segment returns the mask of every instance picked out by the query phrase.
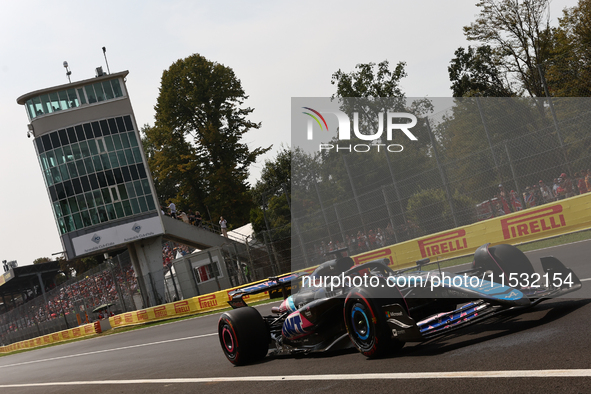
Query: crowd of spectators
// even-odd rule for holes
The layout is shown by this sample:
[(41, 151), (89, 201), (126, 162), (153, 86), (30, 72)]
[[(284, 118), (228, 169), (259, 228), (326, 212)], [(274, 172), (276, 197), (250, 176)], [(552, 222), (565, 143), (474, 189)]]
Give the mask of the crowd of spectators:
[(180, 244), (174, 242), (168, 241), (163, 246), (163, 265), (168, 268), (172, 263), (172, 261), (176, 259), (191, 253), (196, 249), (190, 247), (186, 245)]
[[(532, 186), (526, 186), (521, 196), (513, 190), (506, 191), (503, 185), (499, 185), (498, 193), (491, 199), (477, 206), (477, 215), (479, 220), (491, 218), (553, 202), (577, 195), (591, 192), (591, 170), (580, 170), (571, 178), (564, 172), (547, 184), (542, 180)], [(354, 255), (418, 237), (422, 235), (419, 226), (408, 220), (406, 224), (393, 228), (391, 224), (384, 228), (376, 228), (365, 231), (361, 229), (355, 234), (345, 235), (345, 240), (340, 236), (334, 237), (329, 241), (324, 241), (314, 244), (310, 253), (315, 263), (323, 262), (330, 252), (347, 247), (349, 255)]]
[(175, 219), (181, 220), (186, 223), (198, 227), (204, 227), (204, 222), (202, 217), (199, 211), (193, 211), (191, 208), (186, 211), (177, 211), (174, 203), (170, 203), (166, 210), (162, 205), (161, 207), (161, 211), (163, 215), (169, 216)]
[(4, 335), (10, 332), (29, 327), (33, 325), (60, 318), (71, 313), (78, 313), (86, 319), (86, 313), (91, 321), (94, 317), (92, 310), (104, 304), (113, 304), (114, 308), (121, 308), (120, 291), (132, 294), (137, 291), (138, 285), (131, 263), (124, 266), (120, 265), (115, 269), (106, 269), (94, 274), (88, 275), (77, 281), (64, 284), (57, 288), (47, 291), (46, 295), (47, 303), (41, 295), (30, 302), (26, 303), (16, 310), (0, 314), (0, 335)]
[(394, 228), (390, 223), (384, 228), (380, 227), (367, 230), (360, 229), (355, 233), (345, 235), (345, 241), (339, 236), (337, 240), (323, 241), (313, 245), (312, 255), (315, 262), (320, 262), (324, 261), (326, 255), (333, 251), (346, 248), (349, 255), (353, 255), (380, 248), (385, 246), (415, 238), (420, 235), (420, 230), (418, 226), (410, 220), (407, 220), (406, 224)]
[(547, 183), (541, 179), (537, 184), (526, 186), (521, 196), (513, 190), (506, 191), (503, 185), (500, 183), (498, 193), (490, 200), (478, 205), (478, 215), (479, 221), (490, 217), (499, 216), (553, 202), (591, 191), (591, 170), (582, 170), (574, 174), (574, 178), (570, 178), (565, 172), (551, 182)]
[[(20, 297), (16, 302), (3, 305), (0, 317), (0, 327), (9, 332), (28, 327), (50, 320), (61, 318), (74, 312), (81, 313), (80, 306), (84, 304), (84, 310), (92, 320), (94, 315), (90, 312), (95, 308), (105, 304), (121, 305), (119, 290), (133, 295), (138, 290), (138, 283), (131, 263), (114, 269), (105, 269), (99, 272), (83, 276), (81, 280), (66, 283), (55, 289), (46, 288), (46, 295), (47, 303), (45, 303), (40, 291), (33, 295)], [(162, 254), (164, 267), (170, 267), (173, 260), (190, 253), (195, 250), (187, 246), (169, 241), (163, 244)], [(17, 317), (11, 312), (16, 309)]]

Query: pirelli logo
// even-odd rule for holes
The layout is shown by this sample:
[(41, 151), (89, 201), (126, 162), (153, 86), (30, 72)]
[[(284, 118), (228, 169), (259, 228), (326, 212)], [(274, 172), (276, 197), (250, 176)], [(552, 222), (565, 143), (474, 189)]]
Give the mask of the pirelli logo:
[(156, 318), (166, 317), (167, 315), (166, 306), (164, 305), (162, 306), (161, 306), (154, 308), (154, 313)]
[(525, 213), (501, 220), (501, 226), (503, 234), (505, 240), (525, 236), (566, 226), (566, 221), (562, 213), (563, 209), (561, 205), (552, 206), (534, 210)]
[(43, 339), (44, 343), (48, 344), (49, 342), (50, 344), (50, 338), (47, 334), (47, 336), (44, 336)]
[(121, 315), (118, 315), (114, 316), (114, 325), (118, 325), (121, 324), (122, 320), (122, 319)]
[(65, 339), (69, 339), (70, 337), (69, 332), (67, 331), (63, 331), (62, 334), (62, 338)]
[(52, 334), (52, 339), (55, 341), (59, 341), (59, 333), (56, 333)]
[(424, 239), (418, 241), (418, 245), (421, 253), (422, 258), (440, 255), (468, 248), (466, 234), (465, 229), (460, 229)]
[(148, 314), (146, 310), (139, 310), (141, 311), (137, 311), (137, 317), (138, 321), (147, 321), (148, 319)]
[(211, 294), (209, 295), (203, 296), (198, 298), (200, 309), (204, 309), (217, 306), (218, 305), (217, 300), (215, 294)]
[(393, 264), (392, 255), (391, 257), (392, 252), (390, 248), (385, 248), (387, 249), (383, 249), (367, 253), (353, 257), (356, 266), (363, 263), (379, 259), (387, 258), (390, 262), (389, 265)]
[(36, 345), (41, 345), (42, 343), (42, 339), (40, 338), (36, 338)]
[(127, 313), (125, 314), (124, 315), (124, 319), (126, 323), (133, 323), (133, 317), (132, 313)]
[(189, 303), (188, 301), (184, 301), (180, 302), (174, 303), (174, 307), (175, 311), (176, 314), (180, 314), (190, 312), (190, 308)]
[(73, 336), (73, 337), (77, 337), (81, 336), (81, 332), (80, 328), (75, 328), (72, 330)]
[(94, 326), (92, 325), (86, 325), (84, 328), (85, 334), (89, 334), (94, 333)]

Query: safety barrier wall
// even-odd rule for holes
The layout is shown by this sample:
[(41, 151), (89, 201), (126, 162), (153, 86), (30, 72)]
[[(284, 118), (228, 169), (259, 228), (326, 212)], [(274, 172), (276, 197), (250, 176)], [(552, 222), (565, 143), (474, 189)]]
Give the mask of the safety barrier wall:
[(8, 353), (19, 350), (34, 348), (51, 344), (94, 335), (96, 333), (94, 323), (78, 326), (78, 327), (49, 334), (23, 341), (14, 343), (10, 345), (0, 347), (0, 353)]
[[(353, 260), (358, 264), (381, 258), (389, 259), (391, 268), (404, 268), (423, 258), (428, 258), (432, 261), (456, 257), (473, 253), (478, 247), (486, 243), (497, 244), (505, 243), (514, 244), (537, 240), (591, 228), (591, 192), (579, 196), (491, 219), (451, 230), (434, 234), (353, 256)], [(109, 317), (112, 328), (127, 326), (227, 308), (230, 298), (229, 293), (238, 287), (183, 300)], [(95, 334), (95, 329), (92, 323), (79, 327), (12, 344), (8, 346), (0, 347), (0, 353), (8, 353), (16, 350), (27, 349)], [(246, 302), (254, 302), (269, 299), (269, 292), (244, 296)], [(316, 267), (310, 267), (304, 271), (310, 272)], [(253, 285), (261, 282), (255, 282), (241, 287)]]
[(408, 266), (421, 259), (428, 258), (432, 261), (456, 257), (473, 253), (478, 247), (486, 243), (497, 244), (515, 244), (533, 241), (581, 230), (591, 228), (591, 192), (575, 197), (517, 212), (450, 230), (418, 238), (358, 255), (353, 256), (355, 263), (359, 264), (376, 259), (385, 258), (389, 259), (391, 268), (402, 268)]
[[(207, 294), (184, 300), (117, 315), (109, 318), (111, 326), (113, 328), (162, 320), (221, 309), (227, 308), (229, 306), (227, 302), (232, 298), (228, 294), (237, 288), (238, 287)], [(258, 294), (244, 296), (244, 300), (248, 302), (254, 302), (269, 299), (269, 293), (266, 292)]]

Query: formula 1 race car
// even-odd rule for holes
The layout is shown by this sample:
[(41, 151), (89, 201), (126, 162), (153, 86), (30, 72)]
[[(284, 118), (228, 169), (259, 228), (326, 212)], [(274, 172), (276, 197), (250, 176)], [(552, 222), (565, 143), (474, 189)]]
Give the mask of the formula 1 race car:
[[(419, 342), (435, 338), (472, 324), (508, 311), (516, 311), (531, 307), (546, 299), (560, 296), (581, 289), (581, 282), (574, 272), (553, 257), (542, 257), (541, 262), (544, 273), (537, 273), (524, 253), (514, 246), (485, 244), (476, 250), (471, 269), (462, 272), (450, 273), (442, 271), (438, 263), (429, 263), (428, 259), (418, 261), (414, 267), (396, 271), (388, 267), (389, 259), (376, 260), (355, 266), (352, 258), (341, 256), (345, 250), (335, 251), (336, 259), (323, 263), (310, 275), (292, 274), (233, 291), (229, 303), (234, 309), (221, 315), (218, 324), (218, 335), (223, 352), (229, 361), (236, 365), (243, 365), (261, 360), (269, 353), (273, 355), (318, 352), (354, 346), (367, 357), (372, 358), (395, 352), (403, 347), (406, 342)], [(243, 296), (278, 289), (282, 289), (285, 298), (279, 307), (272, 307), (272, 316), (261, 316), (257, 309), (246, 306)], [(299, 290), (288, 297), (286, 289), (290, 282), (294, 285), (299, 282)]]

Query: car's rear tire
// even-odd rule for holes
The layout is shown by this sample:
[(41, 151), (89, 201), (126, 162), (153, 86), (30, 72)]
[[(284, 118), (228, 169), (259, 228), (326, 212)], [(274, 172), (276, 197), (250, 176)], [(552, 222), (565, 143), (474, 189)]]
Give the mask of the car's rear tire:
[(264, 358), (268, 351), (268, 347), (270, 336), (267, 325), (258, 311), (251, 307), (243, 307), (223, 313), (218, 322), (218, 333), (220, 344), (225, 355), (228, 360), (235, 365), (244, 365), (258, 361)]
[(393, 353), (401, 349), (405, 343), (392, 337), (391, 332), (381, 307), (387, 300), (380, 298), (365, 289), (354, 289), (349, 294), (345, 302), (344, 311), (344, 316), (345, 322), (350, 339), (362, 354), (369, 358), (376, 358)]

